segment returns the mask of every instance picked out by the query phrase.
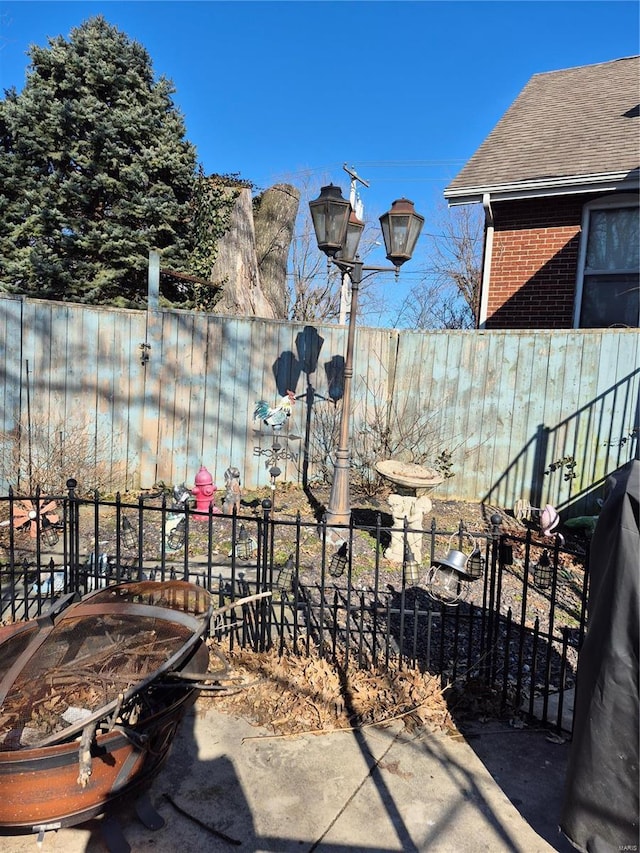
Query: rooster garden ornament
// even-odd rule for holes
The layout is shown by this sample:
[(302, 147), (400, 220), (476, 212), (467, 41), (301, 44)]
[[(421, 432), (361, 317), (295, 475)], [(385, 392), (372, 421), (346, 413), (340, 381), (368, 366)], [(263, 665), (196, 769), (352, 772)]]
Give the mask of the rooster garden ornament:
[(295, 394), (291, 391), (287, 391), (286, 395), (282, 397), (278, 405), (272, 408), (268, 404), (264, 399), (257, 402), (253, 414), (254, 420), (262, 420), (262, 422), (276, 430), (280, 430), (290, 416), (291, 416), (292, 406), (295, 402)]

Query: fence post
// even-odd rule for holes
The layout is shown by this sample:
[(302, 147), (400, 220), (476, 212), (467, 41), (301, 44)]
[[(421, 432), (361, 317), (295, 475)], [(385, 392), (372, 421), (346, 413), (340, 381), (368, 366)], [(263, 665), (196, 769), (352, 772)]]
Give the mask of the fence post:
[[(12, 486), (9, 486), (8, 494), (9, 498), (9, 566), (11, 585), (11, 609), (12, 617), (14, 617), (15, 603), (16, 572), (15, 551), (14, 507), (15, 497)], [(0, 609), (0, 616), (4, 615)]]
[[(262, 524), (258, 526), (260, 534), (259, 539), (257, 571), (257, 585), (260, 592), (269, 592), (268, 575), (270, 544), (270, 516), (273, 502), (265, 498), (262, 502), (263, 515)], [(258, 633), (259, 643), (258, 651), (265, 651), (270, 641), (268, 630), (269, 626), (269, 615), (271, 611), (271, 605), (266, 597), (259, 600), (257, 612), (259, 621)]]
[[(121, 496), (119, 491), (118, 491), (115, 498), (116, 516), (116, 552), (115, 556), (116, 570), (116, 583), (120, 583), (122, 579), (122, 569), (121, 562), (122, 556), (121, 552), (122, 548), (122, 515)], [(164, 566), (163, 568), (163, 580), (164, 578)]]
[(408, 521), (405, 515), (403, 523), (403, 552), (404, 556), (402, 574), (400, 597), (399, 643), (399, 666), (402, 670), (404, 663), (404, 638), (405, 616), (406, 588), (406, 571), (408, 544)]
[(77, 486), (77, 481), (73, 478), (66, 480), (66, 486), (68, 490), (68, 539), (65, 548), (68, 554), (68, 563), (71, 581), (70, 585), (71, 591), (79, 591), (80, 584), (79, 571), (79, 510), (77, 498), (75, 494), (75, 490)]
[(552, 582), (549, 600), (549, 609), (547, 625), (547, 644), (544, 677), (543, 720), (546, 721), (548, 713), (548, 704), (551, 674), (555, 621), (555, 608), (557, 601), (557, 595), (559, 560), (560, 538), (556, 537), (553, 551), (552, 572)]
[[(138, 500), (138, 520), (137, 533), (138, 537), (137, 554), (138, 565), (137, 570), (136, 577), (138, 581), (144, 580), (143, 564), (144, 542), (144, 503), (142, 495), (139, 495)], [(188, 545), (185, 545), (185, 552), (188, 552)]]
[(494, 666), (495, 642), (498, 635), (499, 623), (499, 603), (496, 599), (496, 582), (499, 569), (499, 554), (501, 539), (501, 517), (497, 513), (490, 518), (492, 526), (491, 537), (491, 559), (489, 589), (489, 599), (486, 605), (487, 609), (486, 638), (486, 652), (483, 663), (483, 669), (486, 682), (490, 682), (493, 674)]
[[(183, 562), (182, 579), (185, 581), (189, 581), (189, 547), (190, 525), (190, 515), (188, 505), (185, 503), (184, 512), (184, 543)], [(209, 511), (211, 515), (211, 505)], [(140, 530), (142, 529), (142, 525), (140, 525)]]

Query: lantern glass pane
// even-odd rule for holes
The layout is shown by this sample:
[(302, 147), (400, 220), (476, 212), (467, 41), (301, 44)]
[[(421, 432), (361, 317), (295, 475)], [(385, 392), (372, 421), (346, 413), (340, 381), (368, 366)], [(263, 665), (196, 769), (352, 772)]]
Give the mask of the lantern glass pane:
[(412, 256), (419, 236), (421, 231), (424, 220), (414, 214), (410, 219), (406, 240), (405, 249), (406, 254)]
[(349, 209), (344, 204), (334, 203), (329, 203), (327, 221), (326, 242), (340, 246), (344, 244), (346, 228), (348, 221)]
[(390, 217), (391, 223), (391, 244), (392, 254), (406, 254), (406, 245), (409, 232), (410, 218), (408, 215), (395, 215)]
[(391, 251), (390, 236), (389, 217), (387, 215), (380, 218), (380, 224), (382, 232), (384, 244), (387, 252), (387, 257)]
[(324, 243), (326, 238), (326, 210), (324, 205), (322, 206), (310, 206), (315, 233), (318, 244)]

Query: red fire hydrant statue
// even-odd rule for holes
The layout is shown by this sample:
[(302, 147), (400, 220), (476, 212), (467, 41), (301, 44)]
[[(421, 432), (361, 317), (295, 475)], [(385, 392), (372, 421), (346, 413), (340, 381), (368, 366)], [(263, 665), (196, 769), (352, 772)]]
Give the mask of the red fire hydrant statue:
[(204, 520), (209, 513), (211, 506), (211, 511), (215, 514), (220, 514), (221, 510), (214, 506), (215, 495), (217, 488), (213, 481), (212, 476), (205, 466), (201, 466), (195, 478), (195, 484), (191, 491), (196, 503), (196, 507), (194, 513), (202, 515), (199, 520)]

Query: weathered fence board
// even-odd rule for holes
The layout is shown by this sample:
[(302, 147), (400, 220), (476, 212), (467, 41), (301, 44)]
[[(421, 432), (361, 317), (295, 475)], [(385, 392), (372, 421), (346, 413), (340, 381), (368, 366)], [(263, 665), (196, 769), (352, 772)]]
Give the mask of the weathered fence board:
[[(273, 405), (289, 388), (297, 395), (289, 430), (302, 438), (289, 444), (294, 458), (281, 460), (282, 479), (300, 482), (315, 475), (331, 456), (330, 434), (340, 407), (347, 330), (344, 326), (292, 323), (167, 310), (132, 311), (0, 296), (1, 398), (0, 488), (28, 486), (24, 447), (44, 428), (51, 453), (61, 453), (84, 435), (84, 454), (101, 464), (114, 488), (134, 490), (159, 482), (192, 484), (201, 463), (208, 467), (220, 487), (229, 464), (239, 466), (245, 487), (269, 484), (267, 451), (273, 444), (272, 432), (252, 418), (256, 401), (263, 398)], [(440, 497), (482, 500), (509, 508), (521, 497), (540, 507), (546, 502), (578, 512), (594, 511), (592, 491), (610, 472), (638, 453), (639, 332), (633, 329), (545, 331), (403, 331), (360, 327), (357, 331), (352, 391), (354, 442), (362, 442), (391, 411), (412, 448), (418, 423), (428, 424), (415, 450), (451, 451), (454, 477), (438, 488)], [(551, 462), (574, 456), (576, 477), (565, 479), (563, 470), (545, 474)], [(17, 436), (22, 440), (23, 465), (15, 471), (14, 453)]]
[(13, 440), (0, 442), (0, 464), (5, 472), (14, 469), (14, 447), (16, 438), (15, 434), (16, 428), (20, 421), (22, 388), (21, 373), (22, 358), (20, 341), (22, 324), (22, 300), (14, 298), (5, 298), (0, 305), (0, 360), (1, 382), (0, 389), (2, 404), (0, 408), (0, 431), (2, 435), (11, 434)]

